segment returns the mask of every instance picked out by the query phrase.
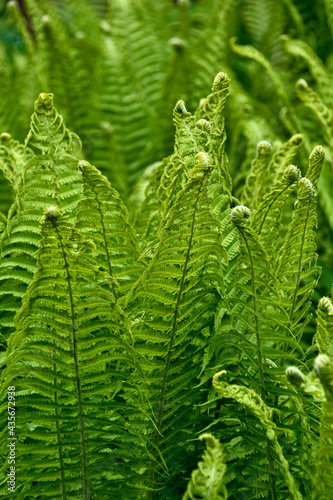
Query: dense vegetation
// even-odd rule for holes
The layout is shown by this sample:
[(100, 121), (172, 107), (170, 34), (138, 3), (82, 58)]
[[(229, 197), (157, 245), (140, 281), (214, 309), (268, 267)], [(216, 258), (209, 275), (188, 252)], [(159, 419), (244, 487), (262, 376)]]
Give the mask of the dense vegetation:
[[(21, 499), (218, 500), (227, 499), (330, 499), (333, 485), (333, 278), (332, 67), (333, 5), (330, 0), (311, 2), (284, 0), (178, 0), (94, 0), (10, 1), (0, 11), (0, 75), (2, 98), (0, 106), (0, 326), (1, 330), (0, 443), (0, 495)], [(15, 493), (8, 488), (9, 463), (15, 463)], [(16, 436), (15, 462), (11, 462), (7, 436)], [(15, 427), (11, 416), (15, 400)]]

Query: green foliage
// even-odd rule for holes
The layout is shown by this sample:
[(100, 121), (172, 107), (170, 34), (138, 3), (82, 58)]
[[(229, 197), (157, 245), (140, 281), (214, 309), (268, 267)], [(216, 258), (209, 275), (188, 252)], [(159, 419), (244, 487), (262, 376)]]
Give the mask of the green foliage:
[[(121, 364), (130, 371), (133, 364), (130, 354), (132, 340), (124, 313), (116, 306), (114, 296), (102, 288), (104, 277), (95, 266), (93, 256), (95, 248), (60, 212), (58, 207), (50, 206), (45, 212), (41, 233), (40, 247), (37, 253), (37, 270), (25, 294), (21, 308), (15, 319), (16, 331), (8, 341), (6, 365), (2, 375), (8, 385), (15, 384), (15, 391), (23, 412), (17, 421), (16, 432), (23, 437), (16, 449), (21, 460), (16, 469), (24, 488), (18, 493), (17, 498), (34, 498), (38, 495), (55, 498), (65, 498), (79, 493), (84, 498), (88, 499), (95, 494), (100, 498), (108, 498), (113, 491), (111, 480), (117, 476), (116, 469), (112, 473), (109, 468), (113, 456), (121, 456), (124, 461), (128, 441), (135, 439), (130, 429), (126, 430), (126, 424), (122, 423), (120, 394), (127, 384), (125, 370), (121, 370)], [(7, 417), (7, 406), (2, 404), (2, 414)], [(2, 445), (6, 446), (6, 433), (2, 432)], [(112, 444), (112, 434), (117, 435), (117, 444)], [(32, 483), (38, 475), (38, 486)], [(114, 409), (119, 406), (120, 413)]]
[(42, 93), (36, 102), (24, 148), (9, 138), (10, 144), (4, 147), (4, 165), (15, 196), (13, 204), (8, 213), (5, 227), (1, 235), (1, 244), (2, 262), (0, 274), (1, 282), (0, 293), (2, 300), (0, 316), (2, 340), (1, 344), (5, 346), (5, 341), (13, 329), (13, 319), (21, 304), (21, 300), (36, 269), (36, 260), (35, 253), (39, 246), (40, 232), (39, 222), (45, 208), (54, 204), (65, 213), (71, 213), (83, 195), (81, 177), (77, 169), (76, 150), (79, 139), (65, 127), (62, 117), (53, 106), (53, 95)]
[[(0, 11), (0, 79), (3, 92), (0, 107), (0, 328), (1, 332), (0, 437), (0, 495), (8, 497), (8, 387), (15, 388), (16, 498), (160, 500), (182, 499), (285, 499), (330, 498), (332, 487), (332, 311), (331, 288), (333, 280), (332, 259), (332, 59), (328, 48), (332, 42), (332, 2), (201, 0), (144, 0), (10, 1)], [(197, 463), (202, 447), (198, 439), (207, 441), (201, 462)]]
[(183, 500), (193, 500), (197, 499), (208, 500), (225, 500), (228, 498), (226, 488), (224, 484), (224, 477), (226, 469), (224, 461), (224, 456), (222, 447), (218, 440), (214, 438), (214, 436), (208, 433), (206, 433), (199, 436), (199, 440), (206, 440), (206, 449), (202, 457), (203, 461), (198, 463), (198, 469), (192, 472), (191, 479), (188, 485), (187, 490), (183, 497)]
[(323, 405), (323, 413), (321, 419), (321, 424), (320, 445), (318, 453), (318, 465), (315, 480), (315, 490), (313, 495), (313, 499), (327, 498), (330, 491), (333, 485), (332, 481), (333, 463), (332, 443), (333, 431), (333, 423), (332, 419), (333, 415), (333, 377), (332, 358), (322, 354), (316, 358), (314, 367), (317, 375), (325, 391), (326, 401)]

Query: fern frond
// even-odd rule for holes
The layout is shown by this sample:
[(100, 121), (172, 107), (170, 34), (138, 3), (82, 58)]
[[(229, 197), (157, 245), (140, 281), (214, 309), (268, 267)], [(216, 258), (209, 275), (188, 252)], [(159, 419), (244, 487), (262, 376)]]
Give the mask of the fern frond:
[[(269, 261), (269, 257), (265, 249), (249, 224), (251, 214), (248, 208), (243, 206), (238, 206), (231, 211), (231, 220), (240, 233), (241, 243), (239, 267), (233, 288), (230, 293), (229, 302), (230, 310), (234, 323), (234, 330), (239, 333), (243, 332), (255, 336), (256, 340), (252, 347), (257, 353), (257, 359), (261, 391), (264, 401), (264, 357), (278, 361), (280, 352), (269, 352), (272, 345), (277, 339), (290, 336), (290, 332), (287, 324), (288, 318), (284, 311), (280, 302), (278, 281), (274, 274), (273, 269)], [(297, 346), (290, 337), (291, 345)]]
[(302, 40), (296, 39), (295, 40), (285, 35), (280, 37), (280, 41), (284, 50), (288, 53), (296, 58), (300, 58), (304, 60), (308, 66), (312, 76), (318, 86), (318, 89), (326, 104), (330, 104), (332, 101), (332, 92), (330, 78), (328, 73), (322, 61), (306, 42)]
[(265, 195), (262, 202), (253, 216), (252, 221), (252, 226), (255, 232), (261, 237), (260, 240), (268, 254), (274, 258), (279, 241), (281, 230), (281, 226), (282, 210), (287, 199), (294, 185), (300, 179), (301, 175), (300, 170), (293, 165), (289, 165), (285, 170), (281, 179), (280, 179), (273, 185), (269, 194)]
[(292, 125), (295, 131), (302, 131), (301, 123), (300, 124), (295, 111), (293, 105), (277, 71), (275, 71), (267, 57), (254, 47), (250, 45), (237, 45), (237, 37), (233, 37), (230, 41), (231, 47), (235, 53), (247, 58), (257, 61), (266, 71), (275, 86), (276, 90), (282, 101), (289, 111)]
[[(231, 371), (231, 379), (237, 383), (240, 379), (243, 384), (260, 394), (264, 403), (268, 405), (276, 405), (281, 388), (276, 386), (276, 381), (280, 379), (282, 372), (279, 367), (284, 352), (280, 346), (286, 342), (289, 359), (295, 362), (298, 356), (304, 358), (304, 353), (300, 345), (296, 340), (289, 324), (289, 319), (280, 296), (280, 286), (266, 250), (250, 224), (250, 211), (246, 206), (234, 207), (231, 213), (232, 221), (240, 235), (240, 252), (234, 277), (228, 286), (227, 304), (220, 305), (216, 320), (216, 333), (212, 343), (215, 353), (215, 366), (228, 366)], [(269, 496), (276, 480), (276, 496), (282, 486), (274, 471), (273, 448), (265, 440), (256, 427), (247, 417), (239, 416), (239, 410), (229, 403), (226, 408), (219, 410), (218, 422), (227, 422), (218, 436), (224, 440), (235, 438), (235, 432), (244, 439), (244, 444), (239, 450), (247, 449), (236, 456), (238, 463), (234, 462), (230, 467), (244, 469), (242, 484), (249, 491), (254, 491), (255, 485), (247, 480), (247, 475), (258, 474), (250, 464), (249, 455), (253, 455), (261, 470), (260, 481), (256, 482), (257, 495)], [(300, 433), (309, 432), (301, 417), (303, 410), (301, 404), (295, 401), (297, 417), (293, 416), (293, 420)], [(281, 404), (283, 411), (281, 421), (285, 427), (289, 424), (288, 416), (295, 413)], [(307, 451), (303, 451), (299, 456), (299, 461), (303, 465)], [(239, 484), (235, 478), (230, 491), (237, 491)], [(293, 166), (290, 171), (293, 182), (296, 177), (297, 171)], [(290, 390), (286, 402), (293, 398), (293, 394)], [(284, 437), (281, 446), (288, 446)], [(267, 483), (269, 474), (271, 485)], [(300, 467), (298, 461), (294, 467)]]
[(286, 142), (277, 148), (273, 155), (270, 163), (268, 168), (269, 176), (273, 173), (273, 179), (276, 180), (281, 176), (288, 165), (289, 165), (303, 144), (305, 138), (300, 134), (295, 134)]
[[(74, 138), (81, 145), (79, 138), (65, 127), (63, 119), (54, 106), (53, 101), (53, 94), (41, 93), (34, 106), (34, 112), (31, 118), (30, 129), (25, 142), (25, 148), (29, 147), (37, 153), (42, 154), (49, 153), (72, 152), (75, 145)], [(51, 138), (52, 144), (49, 143)]]
[[(246, 206), (237, 206), (231, 212), (231, 219), (240, 234), (240, 253), (237, 264), (236, 272), (229, 287), (226, 306), (222, 303), (219, 311), (214, 341), (216, 361), (219, 365), (238, 366), (238, 376), (242, 376), (242, 381), (257, 389), (264, 403), (268, 400), (270, 391), (274, 390), (273, 374), (276, 369), (280, 354), (279, 350), (273, 349), (279, 339), (287, 338), (290, 343), (298, 350), (297, 344), (293, 342), (287, 324), (288, 319), (281, 306), (278, 291), (278, 284), (269, 261), (269, 257), (249, 223), (250, 211)], [(267, 437), (266, 442), (266, 453), (260, 453), (258, 458), (262, 468), (266, 470), (266, 478), (269, 473), (270, 487), (274, 493), (273, 498), (277, 498), (271, 445)], [(263, 489), (268, 488), (267, 484), (260, 485)], [(261, 444), (260, 449), (265, 446)]]
[(326, 397), (326, 401), (323, 405), (323, 413), (321, 419), (320, 444), (318, 454), (318, 464), (316, 474), (314, 480), (314, 485), (313, 500), (324, 500), (329, 498), (333, 487), (333, 376), (332, 359), (325, 354), (321, 354), (315, 359), (314, 368), (317, 375), (324, 389)]
[[(268, 162), (268, 155), (270, 151), (269, 144), (265, 141), (258, 144), (257, 151), (257, 158), (253, 161), (250, 174), (241, 199), (250, 199), (250, 205), (259, 212), (259, 206), (263, 201), (264, 197), (270, 194), (273, 185), (279, 181), (301, 147), (303, 143), (303, 136), (300, 134), (296, 134), (284, 143), (274, 147), (270, 160)], [(253, 191), (252, 200), (251, 200), (250, 188), (253, 187)], [(260, 156), (263, 155), (262, 162)]]
[[(142, 7), (141, 2), (134, 2), (130, 0), (122, 1), (118, 0), (112, 3), (109, 16), (110, 23), (109, 32), (105, 33), (102, 64), (103, 84), (101, 91), (101, 109), (104, 117), (114, 128), (115, 140), (119, 153), (127, 172), (128, 182), (131, 186), (146, 165), (156, 160), (151, 151), (156, 147), (153, 140), (147, 143), (147, 139), (156, 137), (156, 122), (160, 120), (159, 116), (155, 116), (154, 110), (159, 97), (162, 79), (166, 72), (165, 57), (168, 48), (145, 20), (149, 16)], [(166, 154), (163, 149), (162, 155)]]
[(281, 284), (281, 290), (283, 294), (283, 301), (285, 310), (288, 315), (290, 323), (290, 327), (296, 339), (300, 342), (304, 328), (310, 319), (309, 312), (312, 294), (320, 275), (320, 269), (316, 264), (317, 258), (315, 236), (315, 230), (317, 222), (316, 215), (316, 193), (310, 181), (303, 177), (299, 182), (298, 186), (297, 199), (292, 217), (284, 243), (281, 249), (276, 273)]
[[(131, 472), (128, 460), (136, 440), (134, 434), (123, 418), (125, 401), (121, 393), (123, 388), (129, 390), (131, 372), (136, 369), (131, 359), (131, 337), (126, 318), (115, 302), (114, 296), (100, 285), (105, 278), (95, 265), (92, 257), (93, 245), (62, 215), (57, 207), (49, 207), (45, 213), (42, 230), (40, 248), (37, 254), (37, 271), (25, 294), (22, 307), (16, 317), (16, 332), (9, 338), (5, 369), (2, 374), (2, 395), (8, 386), (15, 385), (21, 411), (16, 420), (16, 432), (23, 438), (17, 445), (21, 460), (16, 469), (21, 481), (16, 493), (18, 499), (35, 498), (36, 494), (46, 497), (63, 499), (78, 495), (82, 498), (110, 498), (113, 494), (118, 498), (131, 498), (123, 482), (118, 480), (124, 473), (130, 481)], [(2, 451), (6, 450), (6, 433), (1, 432)], [(6, 405), (2, 402), (2, 418), (7, 419)], [(38, 486), (34, 488), (33, 481), (38, 476)], [(139, 444), (135, 452), (141, 451)]]
[[(133, 228), (129, 225), (127, 209), (120, 199), (118, 194), (107, 180), (96, 168), (85, 161), (79, 162), (79, 168), (82, 173), (85, 199), (80, 202), (77, 208), (77, 228), (95, 243), (97, 249), (95, 258), (101, 270), (109, 274), (112, 280), (111, 285), (113, 295), (117, 298), (125, 294), (129, 287), (138, 279), (142, 272), (142, 265), (136, 262), (139, 256), (137, 240)], [(119, 285), (118, 289), (112, 281), (115, 277)]]
[(298, 96), (313, 112), (317, 116), (322, 126), (324, 134), (325, 139), (329, 145), (332, 140), (332, 128), (333, 124), (332, 117), (332, 113), (330, 109), (323, 103), (319, 95), (314, 91), (310, 88), (305, 80), (301, 79), (302, 80), (298, 80), (296, 87)]
[(306, 178), (311, 182), (314, 187), (316, 187), (319, 180), (323, 165), (325, 158), (325, 149), (321, 146), (316, 146), (311, 153), (309, 157), (309, 164), (308, 169), (306, 174)]
[[(202, 152), (197, 155), (196, 164), (190, 174), (190, 178), (176, 198), (167, 220), (159, 232), (159, 242), (152, 260), (142, 277), (133, 287), (129, 297), (129, 305), (131, 310), (139, 320), (133, 326), (133, 335), (136, 340), (136, 351), (146, 355), (150, 362), (145, 368), (147, 375), (146, 389), (149, 393), (153, 406), (155, 422), (155, 430), (151, 429), (152, 441), (149, 487), (156, 487), (155, 477), (161, 478), (163, 490), (163, 498), (170, 498), (174, 495), (172, 485), (175, 477), (179, 476), (186, 458), (184, 454), (190, 445), (186, 440), (193, 435), (196, 424), (192, 407), (202, 399), (202, 390), (187, 392), (188, 383), (199, 383), (202, 355), (209, 342), (209, 331), (213, 324), (213, 311), (223, 287), (220, 265), (222, 251), (219, 222), (213, 217), (207, 185), (212, 171), (208, 155)], [(163, 477), (166, 472), (161, 471), (159, 453), (162, 456), (168, 471), (168, 478)]]
[(172, 160), (168, 157), (155, 165), (153, 172), (150, 174), (144, 194), (144, 198), (140, 206), (135, 215), (133, 224), (138, 235), (141, 246), (146, 246), (152, 240), (156, 238), (159, 223), (160, 211), (160, 201), (157, 195), (157, 193), (164, 170), (167, 164)]
[(187, 489), (182, 500), (228, 500), (227, 491), (225, 485), (225, 477), (226, 466), (224, 462), (224, 456), (223, 449), (218, 439), (216, 439), (211, 433), (206, 433), (199, 436), (199, 440), (206, 440), (206, 449), (202, 455), (203, 461), (198, 463), (198, 469), (192, 472), (191, 479), (187, 487)]
[(331, 299), (327, 297), (322, 297), (319, 302), (317, 308), (317, 329), (315, 337), (316, 345), (318, 346), (320, 354), (328, 355), (333, 359), (333, 305)]
[(271, 143), (263, 141), (258, 143), (256, 157), (252, 162), (250, 172), (246, 179), (244, 190), (241, 196), (241, 201), (243, 205), (248, 206), (251, 210), (256, 209), (262, 197), (262, 188), (263, 180), (267, 172), (267, 165), (272, 149)]
[(195, 4), (191, 12), (191, 5), (189, 11), (187, 32), (183, 37), (186, 44), (183, 57), (183, 71), (186, 72), (184, 76), (186, 87), (183, 92), (187, 92), (184, 98), (188, 104), (190, 109), (195, 109), (200, 98), (208, 93), (213, 78), (221, 69), (229, 73), (228, 54), (228, 42), (231, 35), (231, 29), (233, 21), (237, 15), (237, 3), (233, 0), (221, 1), (207, 0), (204, 5), (200, 3)]
[(223, 370), (215, 375), (213, 381), (213, 387), (220, 397), (225, 398), (231, 398), (245, 406), (258, 418), (265, 431), (267, 437), (280, 462), (281, 469), (284, 476), (285, 482), (288, 487), (290, 496), (294, 500), (302, 500), (302, 496), (299, 492), (289, 468), (288, 462), (284, 456), (283, 451), (278, 441), (276, 433), (276, 425), (272, 419), (272, 409), (268, 407), (259, 395), (254, 391), (245, 387), (234, 385), (229, 385), (220, 377), (227, 373)]
[(276, 42), (277, 35), (281, 32), (283, 19), (282, 10), (284, 4), (278, 5), (272, 0), (245, 0), (242, 4), (242, 19), (249, 34), (255, 45), (262, 47), (267, 55), (270, 55), (273, 47)]
[(13, 327), (13, 318), (20, 306), (20, 301), (36, 269), (35, 253), (39, 246), (40, 232), (40, 222), (44, 209), (51, 204), (57, 204), (60, 209), (74, 217), (73, 211), (83, 196), (82, 182), (81, 175), (77, 168), (77, 159), (67, 152), (74, 147), (73, 142), (75, 137), (65, 126), (61, 117), (53, 105), (53, 95), (41, 94), (35, 103), (35, 110), (31, 120), (31, 127), (26, 140), (25, 147), (26, 151), (34, 150), (36, 154), (26, 159), (14, 206), (14, 212), (11, 216), (6, 229), (2, 235), (2, 250), (0, 280), (1, 284), (0, 295), (4, 298), (1, 315), (2, 333), (6, 338)]
[(11, 185), (12, 189), (16, 192), (22, 179), (22, 176), (24, 168), (24, 164), (32, 155), (32, 151), (28, 150), (24, 150), (24, 146), (14, 139), (7, 133), (2, 133), (0, 137), (0, 169), (7, 180)]
[(206, 130), (209, 123), (209, 134), (207, 138), (207, 144), (205, 144), (205, 148), (211, 157), (216, 169), (212, 178), (212, 182), (218, 182), (222, 184), (224, 191), (228, 190), (230, 194), (232, 187), (232, 183), (230, 175), (227, 168), (227, 158), (225, 152), (225, 147), (226, 135), (224, 123), (224, 117), (222, 113), (229, 93), (230, 79), (226, 73), (220, 72), (215, 77), (213, 82), (212, 91), (205, 99), (201, 100), (196, 115), (196, 127), (204, 126)]

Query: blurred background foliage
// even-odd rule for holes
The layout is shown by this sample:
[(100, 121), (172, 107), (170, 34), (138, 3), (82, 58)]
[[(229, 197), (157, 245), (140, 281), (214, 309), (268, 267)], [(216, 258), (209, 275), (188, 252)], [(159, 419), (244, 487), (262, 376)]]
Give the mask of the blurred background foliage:
[[(174, 134), (172, 111), (178, 99), (184, 99), (188, 111), (194, 111), (201, 98), (209, 93), (213, 78), (220, 70), (231, 76), (231, 90), (226, 109), (227, 153), (236, 196), (240, 196), (259, 141), (267, 140), (276, 148), (295, 134), (302, 133), (304, 141), (297, 155), (297, 164), (304, 175), (309, 153), (318, 143), (326, 149), (326, 161), (319, 187), (318, 247), (319, 263), (323, 270), (319, 286), (314, 299), (314, 307), (320, 297), (329, 294), (333, 279), (333, 174), (332, 170), (333, 98), (333, 0), (132, 0), (9, 0), (0, 3), (0, 130), (23, 142), (27, 132), (34, 102), (40, 92), (53, 92), (56, 106), (70, 128), (80, 136), (83, 144), (82, 155), (105, 174), (133, 214), (140, 203), (147, 180), (158, 161), (172, 153)], [(11, 203), (10, 186), (0, 171), (0, 209), (5, 214)], [(309, 342), (314, 330), (314, 323), (308, 326)], [(8, 135), (3, 135), (0, 140), (8, 140)]]

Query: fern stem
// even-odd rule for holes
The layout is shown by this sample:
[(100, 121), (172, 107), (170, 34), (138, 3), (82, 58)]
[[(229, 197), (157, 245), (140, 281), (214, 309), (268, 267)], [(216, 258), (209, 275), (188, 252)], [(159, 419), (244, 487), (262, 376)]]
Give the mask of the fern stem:
[(77, 346), (76, 328), (74, 304), (72, 288), (68, 262), (61, 235), (59, 232), (56, 221), (51, 219), (59, 241), (66, 271), (68, 287), (70, 307), (72, 332), (73, 350), (76, 384), (78, 395), (79, 426), (80, 438), (81, 443), (82, 461), (83, 483), (83, 496), (84, 500), (89, 500), (88, 470), (86, 446), (86, 440), (84, 426), (83, 406), (82, 399), (81, 383), (79, 369)]
[(49, 150), (52, 163), (53, 181), (54, 190), (55, 196), (55, 206), (59, 206), (58, 198), (58, 194), (57, 177), (55, 166), (54, 155), (53, 147), (52, 143), (51, 136), (49, 129), (49, 123), (48, 118), (46, 115), (45, 117), (47, 125), (47, 129), (49, 141)]
[[(98, 206), (98, 210), (100, 215), (101, 224), (102, 228), (103, 236), (105, 251), (110, 276), (113, 277), (112, 265), (111, 262), (108, 245), (107, 240), (106, 232), (105, 228), (103, 212), (102, 211), (100, 201), (98, 197), (98, 195), (95, 191), (92, 183), (91, 188), (95, 196), (96, 201)], [(116, 300), (117, 300), (115, 288), (113, 281), (111, 281), (112, 292)]]
[[(55, 423), (56, 429), (58, 446), (59, 450), (60, 473), (61, 479), (61, 489), (63, 500), (67, 500), (66, 490), (65, 475), (64, 470), (63, 451), (62, 447), (60, 444), (61, 440), (60, 435), (60, 427), (58, 418), (58, 409), (59, 408), (55, 407), (54, 412), (56, 419)], [(56, 391), (54, 393), (54, 402), (56, 406), (58, 402), (58, 395)], [(56, 374), (56, 363), (54, 363), (53, 366), (53, 370)], [(57, 382), (57, 378), (55, 376), (54, 378), (54, 385), (56, 386)], [(53, 350), (53, 356), (55, 359), (55, 350)]]
[(263, 218), (262, 219), (259, 229), (258, 234), (260, 236), (263, 226), (270, 210), (272, 206), (279, 197), (281, 195), (290, 187), (288, 185), (283, 191), (279, 192), (276, 196), (271, 202)]
[[(249, 245), (243, 231), (239, 228), (247, 249), (249, 257), (251, 270), (251, 280), (252, 296), (253, 306), (255, 318), (255, 326), (257, 346), (258, 364), (260, 383), (260, 387), (261, 397), (266, 405), (266, 394), (264, 376), (261, 345), (260, 329), (258, 317), (258, 311), (256, 295), (256, 291), (254, 269), (253, 259)], [(270, 440), (266, 436), (267, 449), (267, 453), (269, 465), (269, 477), (271, 486), (272, 500), (277, 500), (276, 486), (275, 482), (274, 471), (274, 466), (273, 462), (271, 445)]]
[(313, 199), (313, 192), (308, 206), (308, 207), (306, 219), (304, 223), (304, 228), (302, 238), (300, 253), (298, 263), (298, 268), (295, 287), (293, 296), (293, 300), (292, 307), (290, 313), (289, 320), (290, 318), (290, 326), (291, 324), (294, 313), (294, 311), (296, 304), (297, 294), (300, 283), (300, 278), (302, 270), (302, 259), (306, 233), (308, 223)]
[(197, 206), (203, 183), (205, 178), (203, 177), (195, 202), (193, 212), (189, 242), (180, 283), (178, 294), (173, 316), (173, 320), (171, 334), (169, 342), (167, 355), (166, 358), (159, 401), (159, 408), (153, 440), (154, 447), (152, 451), (152, 458), (150, 466), (149, 481), (149, 490), (147, 493), (147, 500), (151, 500), (153, 493), (151, 489), (154, 483), (155, 469), (155, 461), (163, 415), (167, 378), (170, 365), (172, 349), (177, 327), (177, 320), (179, 307), (182, 294), (189, 260), (193, 237)]

